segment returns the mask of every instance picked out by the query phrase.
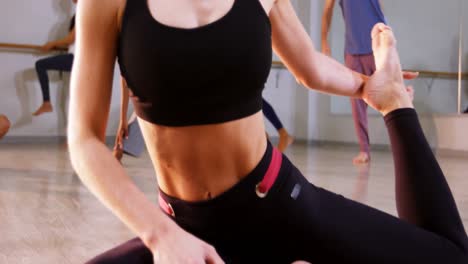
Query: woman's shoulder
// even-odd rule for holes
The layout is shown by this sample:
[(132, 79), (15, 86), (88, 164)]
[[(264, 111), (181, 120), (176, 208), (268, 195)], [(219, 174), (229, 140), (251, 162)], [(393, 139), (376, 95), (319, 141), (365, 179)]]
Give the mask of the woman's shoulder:
[(92, 0), (80, 0), (78, 3), (78, 8), (79, 12), (80, 10), (87, 14), (93, 12), (91, 13), (97, 12), (101, 14), (106, 17), (118, 15), (118, 13), (124, 10), (127, 0), (98, 0), (100, 1)]
[(92, 0), (79, 0), (78, 5), (77, 17), (85, 17), (92, 18), (98, 16), (100, 21), (110, 21), (115, 20), (116, 24), (119, 23), (126, 5), (126, 1), (133, 1), (131, 0), (98, 0), (100, 1)]

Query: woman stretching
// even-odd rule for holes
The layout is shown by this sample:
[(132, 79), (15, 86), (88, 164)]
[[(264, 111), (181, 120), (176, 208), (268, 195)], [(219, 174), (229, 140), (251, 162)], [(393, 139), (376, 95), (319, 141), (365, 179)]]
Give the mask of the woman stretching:
[[(50, 100), (49, 78), (48, 77), (47, 71), (52, 70), (64, 71), (69, 72), (72, 68), (74, 55), (75, 29), (75, 16), (73, 16), (70, 22), (68, 35), (65, 37), (59, 40), (49, 42), (42, 46), (42, 51), (47, 52), (55, 48), (68, 47), (68, 53), (53, 56), (41, 59), (36, 62), (35, 66), (41, 87), (42, 94), (43, 98), (43, 104), (32, 114), (35, 116), (41, 115), (41, 114), (54, 111)], [(72, 0), (73, 3), (77, 3), (77, 0)]]
[[(181, 0), (81, 0), (78, 6), (77, 21), (77, 57), (73, 68), (68, 136), (72, 164), (85, 185), (139, 237), (93, 259), (90, 263), (290, 263), (299, 259), (315, 263), (468, 263), (467, 239), (456, 205), (443, 175), (426, 141), (401, 77), (401, 70), (392, 31), (382, 23), (376, 26), (373, 33), (377, 70), (369, 79), (350, 70), (316, 50), (296, 15), (289, 0), (217, 0), (203, 1)], [(271, 67), (272, 46), (292, 73), (306, 86), (329, 93), (360, 97), (384, 115), (392, 143), (396, 166), (397, 198), (400, 219), (317, 187), (310, 183), (288, 159), (267, 142), (261, 109), (261, 93)], [(149, 153), (155, 168), (160, 191), (159, 208), (148, 200), (132, 181), (104, 143), (115, 61), (116, 57), (129, 87)]]

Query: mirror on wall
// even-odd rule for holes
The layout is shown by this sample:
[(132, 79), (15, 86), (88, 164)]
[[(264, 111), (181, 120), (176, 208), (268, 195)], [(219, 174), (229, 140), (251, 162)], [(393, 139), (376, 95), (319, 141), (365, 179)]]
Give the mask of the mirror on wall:
[[(406, 83), (414, 87), (415, 93), (414, 103), (419, 113), (440, 114), (453, 114), (465, 111), (468, 107), (468, 2), (464, 0), (413, 0), (409, 1), (403, 0), (380, 0), (387, 23), (392, 27), (398, 40), (398, 45), (403, 69), (420, 71), (420, 78)], [(336, 3), (329, 37), (332, 56), (344, 63), (344, 45), (345, 27), (340, 7)], [(331, 97), (331, 113), (336, 114), (351, 114), (351, 106), (348, 98), (340, 97)], [(371, 109), (369, 113), (376, 113)]]
[(468, 115), (468, 2), (465, 0), (460, 0), (462, 5), (460, 17), (460, 31), (462, 42), (460, 54), (461, 66), (461, 72), (465, 74), (461, 78), (460, 89), (460, 112)]

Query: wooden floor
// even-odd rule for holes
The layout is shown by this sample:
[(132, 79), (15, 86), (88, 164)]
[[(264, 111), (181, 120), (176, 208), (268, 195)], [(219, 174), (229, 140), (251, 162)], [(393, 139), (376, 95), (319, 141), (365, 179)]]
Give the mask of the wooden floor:
[[(42, 143), (37, 145), (25, 144), (0, 144), (0, 263), (58, 263), (62, 264), (73, 263), (81, 263), (99, 253), (131, 238), (132, 234), (84, 188), (70, 166), (67, 151), (63, 144)], [(287, 153), (290, 158), (313, 183), (388, 212), (395, 215), (393, 163), (389, 151), (373, 152), (372, 166), (359, 168), (352, 166), (351, 160), (355, 152), (351, 147), (326, 147), (308, 146), (298, 144), (289, 149)], [(465, 226), (468, 226), (468, 159), (464, 157), (440, 156), (440, 161), (458, 204)], [(142, 190), (154, 201), (156, 197), (156, 185), (149, 157), (146, 155), (138, 159), (124, 156), (124, 165)]]

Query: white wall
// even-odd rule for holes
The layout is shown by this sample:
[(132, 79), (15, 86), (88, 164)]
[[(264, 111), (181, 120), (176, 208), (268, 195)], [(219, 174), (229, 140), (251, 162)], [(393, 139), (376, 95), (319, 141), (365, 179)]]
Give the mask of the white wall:
[[(35, 62), (42, 57), (50, 55), (15, 52), (11, 50), (0, 49), (0, 113), (7, 115), (13, 126), (7, 137), (22, 136), (54, 136), (65, 135), (68, 92), (68, 84), (69, 74), (64, 74), (62, 81), (57, 73), (50, 73), (51, 82), (50, 88), (51, 94), (51, 101), (54, 107), (55, 112), (37, 117), (31, 115), (42, 102), (40, 87), (34, 68)], [(51, 40), (66, 36), (70, 19), (73, 12), (74, 6), (70, 0), (16, 0), (14, 1), (0, 1), (0, 42), (7, 42), (39, 45)], [(110, 120), (108, 128), (108, 135), (115, 134), (118, 116), (120, 93), (117, 76), (119, 74), (117, 70), (114, 85), (114, 93), (112, 101)]]

